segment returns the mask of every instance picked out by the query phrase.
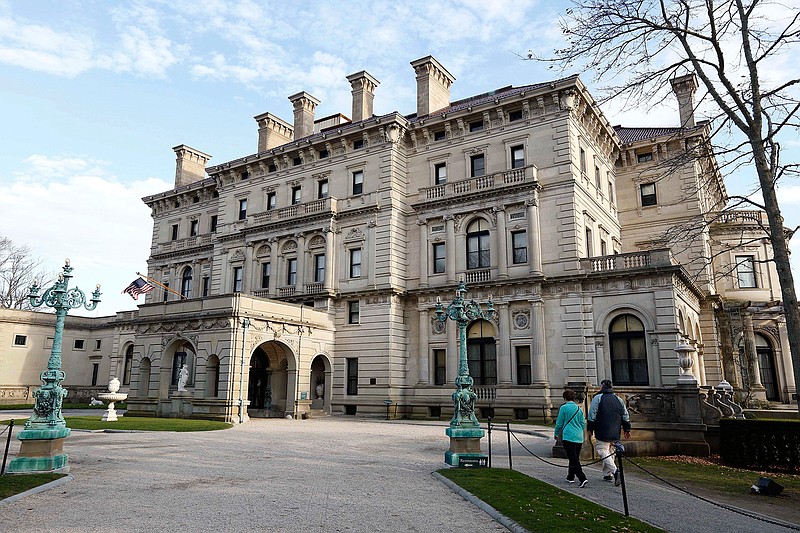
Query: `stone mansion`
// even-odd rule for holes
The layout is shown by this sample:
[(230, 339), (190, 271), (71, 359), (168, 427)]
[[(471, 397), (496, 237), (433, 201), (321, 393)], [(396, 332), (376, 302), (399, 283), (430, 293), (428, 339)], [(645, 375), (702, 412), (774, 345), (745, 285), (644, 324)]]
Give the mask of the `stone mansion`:
[[(547, 419), (557, 410), (564, 385), (595, 386), (608, 377), (626, 398), (635, 417), (651, 421), (651, 438), (658, 440), (658, 419), (683, 416), (670, 393), (681, 375), (694, 376), (696, 395), (724, 379), (756, 400), (788, 403), (796, 391), (771, 248), (760, 228), (766, 217), (759, 211), (722, 211), (728, 197), (709, 145), (710, 125), (693, 119), (694, 75), (671, 80), (681, 116), (678, 127), (613, 127), (577, 76), (490, 92), (451, 103), (449, 89), (456, 79), (432, 56), (413, 61), (418, 107), (410, 114), (373, 115), (373, 100), (380, 82), (364, 70), (346, 77), (352, 88), (352, 113), (315, 118), (317, 99), (303, 91), (289, 97), (295, 113), (290, 123), (269, 112), (257, 116), (258, 146), (239, 159), (209, 166), (210, 155), (185, 145), (176, 146), (175, 188), (144, 197), (154, 220), (147, 276), (182, 295), (156, 288), (135, 311), (97, 319), (69, 317), (64, 346), (65, 387), (77, 390), (103, 386), (109, 376), (118, 376), (129, 393), (129, 415), (186, 416), (242, 421), (249, 417), (321, 414), (449, 418), (458, 354), (456, 327), (436, 321), (436, 300), (450, 302), (460, 279), (465, 280), (469, 298), (485, 304), (491, 294), (497, 313), (491, 320), (478, 320), (468, 327), (468, 358), (481, 413), (518, 419)], [(0, 366), (0, 386), (8, 398), (37, 383), (53, 322), (48, 314), (4, 310), (0, 314), (1, 350), (26, 355)], [(178, 370), (185, 363), (190, 371), (186, 392), (176, 391)], [(675, 347), (689, 344), (692, 361), (681, 366)]]

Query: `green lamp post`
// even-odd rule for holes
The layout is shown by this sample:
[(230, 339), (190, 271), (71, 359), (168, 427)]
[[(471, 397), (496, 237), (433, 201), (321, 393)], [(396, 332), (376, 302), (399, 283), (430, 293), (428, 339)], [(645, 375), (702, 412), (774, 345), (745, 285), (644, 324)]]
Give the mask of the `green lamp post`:
[(68, 289), (73, 270), (68, 258), (57, 281), (39, 297), (40, 288), (35, 284), (31, 287), (29, 297), (32, 307), (44, 305), (55, 310), (56, 319), (53, 343), (47, 369), (39, 376), (44, 385), (32, 393), (35, 400), (32, 416), (26, 421), (23, 430), (17, 435), (21, 443), (19, 454), (9, 465), (9, 473), (17, 473), (68, 471), (67, 456), (63, 451), (63, 441), (70, 433), (61, 411), (62, 402), (67, 392), (60, 384), (66, 377), (61, 368), (62, 343), (65, 318), (69, 310), (81, 307), (91, 311), (95, 309), (100, 300), (100, 285), (97, 286), (88, 303), (84, 292), (77, 287)]
[(475, 300), (465, 301), (466, 288), (462, 278), (459, 283), (455, 298), (445, 309), (437, 296), (436, 314), (439, 321), (453, 320), (458, 326), (459, 366), (458, 375), (454, 381), (456, 390), (452, 395), (454, 406), (454, 414), (446, 433), (450, 438), (450, 448), (445, 455), (445, 462), (452, 466), (468, 465), (473, 466), (486, 466), (487, 456), (480, 451), (480, 440), (484, 435), (474, 411), (475, 402), (477, 395), (472, 391), (473, 379), (469, 374), (466, 333), (469, 323), (478, 319), (490, 320), (494, 314), (493, 303), (490, 294), (486, 311)]

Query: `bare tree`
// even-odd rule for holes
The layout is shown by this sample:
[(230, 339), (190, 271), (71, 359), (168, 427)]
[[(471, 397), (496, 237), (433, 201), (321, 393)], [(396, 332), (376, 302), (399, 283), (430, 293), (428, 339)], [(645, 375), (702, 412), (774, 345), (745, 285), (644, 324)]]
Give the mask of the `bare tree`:
[(626, 104), (648, 104), (669, 87), (670, 78), (695, 72), (705, 93), (699, 104), (710, 111), (715, 136), (725, 136), (724, 150), (715, 150), (724, 160), (721, 166), (730, 168), (754, 167), (764, 205), (747, 196), (744, 200), (764, 210), (768, 220), (768, 230), (781, 289), (796, 384), (800, 385), (800, 312), (789, 259), (789, 240), (793, 232), (786, 232), (776, 190), (780, 178), (798, 174), (798, 162), (781, 162), (780, 139), (797, 130), (800, 105), (798, 71), (791, 62), (800, 40), (800, 9), (782, 1), (736, 0), (573, 0), (573, 7), (560, 22), (569, 46), (555, 51), (552, 57), (535, 59), (549, 61), (564, 68), (578, 67), (595, 75), (601, 85), (601, 101), (621, 97)]
[(42, 261), (32, 257), (30, 248), (25, 245), (17, 245), (10, 238), (0, 237), (0, 307), (4, 308), (25, 309), (31, 309), (28, 297), (30, 286), (35, 283), (41, 286), (51, 282), (53, 277), (47, 274), (41, 269)]

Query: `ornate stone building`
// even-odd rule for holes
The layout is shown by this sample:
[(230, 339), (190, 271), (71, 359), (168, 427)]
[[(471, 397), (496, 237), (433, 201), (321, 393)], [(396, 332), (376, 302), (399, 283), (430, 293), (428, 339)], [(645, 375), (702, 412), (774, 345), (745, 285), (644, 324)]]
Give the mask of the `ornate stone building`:
[[(347, 77), (353, 93), (352, 120), (341, 114), (315, 119), (316, 98), (303, 91), (290, 97), (295, 115), (291, 124), (268, 112), (258, 116), (258, 152), (208, 167), (209, 155), (184, 145), (177, 146), (175, 188), (145, 198), (154, 220), (148, 276), (185, 297), (155, 289), (136, 312), (117, 314), (109, 372), (127, 378), (130, 413), (221, 418), (298, 415), (308, 411), (358, 415), (385, 415), (388, 400), (397, 416), (448, 417), (458, 356), (455, 327), (435, 320), (436, 298), (449, 302), (459, 279), (465, 279), (469, 297), (483, 302), (492, 294), (496, 318), (472, 323), (468, 331), (468, 357), (482, 413), (519, 419), (551, 417), (565, 385), (592, 386), (612, 378), (644, 425), (642, 441), (663, 442), (659, 423), (680, 419), (696, 443), (705, 421), (681, 411), (679, 395), (674, 395), (680, 374), (693, 375), (700, 387), (715, 385), (724, 377), (740, 385), (742, 370), (756, 376), (755, 395), (787, 403), (795, 390), (775, 279), (768, 242), (741, 242), (741, 234), (755, 235), (762, 213), (746, 212), (717, 215), (728, 199), (708, 144), (709, 127), (692, 119), (693, 76), (676, 80), (682, 128), (613, 128), (578, 76), (520, 87), (508, 87), (451, 103), (450, 86), (456, 79), (431, 56), (412, 62), (417, 82), (417, 112), (373, 115), (373, 98), (379, 82), (364, 70)], [(684, 342), (695, 348), (692, 365), (681, 368), (674, 348)], [(186, 392), (176, 392), (177, 371), (185, 363), (191, 372)], [(721, 327), (719, 317), (730, 315), (734, 298), (750, 301)]]

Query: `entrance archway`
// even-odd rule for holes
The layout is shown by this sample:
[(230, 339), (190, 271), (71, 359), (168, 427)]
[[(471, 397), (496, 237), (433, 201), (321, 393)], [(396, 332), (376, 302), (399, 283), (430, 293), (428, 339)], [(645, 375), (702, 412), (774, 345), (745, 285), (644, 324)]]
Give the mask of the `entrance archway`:
[(278, 341), (271, 341), (262, 344), (255, 349), (250, 359), (248, 383), (248, 395), (249, 405), (247, 410), (250, 417), (257, 418), (282, 417), (286, 415), (288, 405), (290, 409), (293, 405), (292, 401), (288, 399), (288, 358), (292, 356), (290, 349)]

